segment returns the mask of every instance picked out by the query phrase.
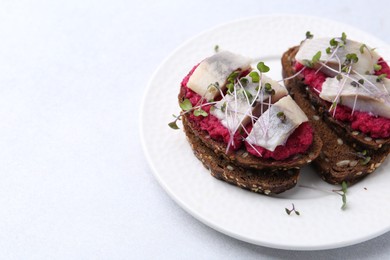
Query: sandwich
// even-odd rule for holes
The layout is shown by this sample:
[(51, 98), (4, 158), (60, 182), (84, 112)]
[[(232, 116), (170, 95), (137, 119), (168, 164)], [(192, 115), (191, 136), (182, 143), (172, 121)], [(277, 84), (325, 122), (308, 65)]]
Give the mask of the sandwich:
[(285, 85), (293, 99), (305, 113), (314, 129), (321, 137), (323, 144), (322, 150), (318, 158), (314, 162), (317, 171), (324, 180), (332, 184), (340, 184), (344, 182), (351, 184), (355, 183), (374, 171), (383, 163), (389, 153), (390, 141), (390, 69), (386, 61), (374, 49), (363, 43), (348, 39), (345, 33), (338, 37), (314, 38), (308, 31), (306, 39), (297, 46), (291, 48), (284, 53), (281, 60)]
[(270, 70), (263, 62), (259, 62), (255, 68), (251, 68), (251, 59), (226, 51), (222, 51), (208, 57), (195, 66), (182, 81), (178, 98), (179, 104), (182, 110), (179, 116), (175, 116), (175, 121), (169, 124), (172, 128), (178, 129), (176, 122), (181, 119), (184, 131), (195, 155), (210, 172), (212, 176), (229, 183), (251, 191), (267, 195), (280, 193), (294, 187), (299, 177), (300, 168), (315, 160), (321, 151), (322, 143), (320, 137), (314, 130), (308, 118), (288, 93), (287, 89), (276, 81), (265, 75)]

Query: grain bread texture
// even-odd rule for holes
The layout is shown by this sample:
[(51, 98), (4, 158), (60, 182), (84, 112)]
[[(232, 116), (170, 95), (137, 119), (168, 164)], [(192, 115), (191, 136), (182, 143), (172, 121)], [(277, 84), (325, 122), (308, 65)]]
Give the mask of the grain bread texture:
[(319, 157), (314, 161), (314, 165), (322, 178), (329, 183), (334, 184), (339, 184), (344, 181), (352, 185), (377, 169), (386, 158), (389, 153), (389, 149), (388, 140), (378, 139), (371, 139), (361, 133), (357, 134), (347, 125), (336, 121), (328, 114), (328, 105), (315, 95), (311, 93), (309, 88), (303, 82), (302, 77), (291, 77), (297, 72), (294, 70), (295, 56), (299, 48), (297, 45), (283, 54), (282, 59), (283, 77), (287, 78), (284, 83), (293, 98), (296, 102), (307, 115), (316, 133), (320, 135), (323, 143), (322, 150)]
[[(268, 159), (257, 157), (249, 153), (244, 149), (242, 148), (236, 151), (230, 151), (226, 154), (227, 146), (225, 143), (211, 139), (207, 132), (203, 130), (201, 130), (197, 124), (188, 120), (189, 115), (185, 114), (183, 117), (183, 124), (193, 133), (209, 148), (218, 156), (222, 157), (230, 163), (241, 166), (241, 167), (259, 170), (263, 169), (280, 170), (285, 170), (293, 168), (299, 169), (301, 167), (309, 163), (319, 156), (320, 150), (321, 152), (322, 142), (318, 134), (314, 131), (313, 142), (309, 149), (303, 154), (298, 154), (287, 159), (279, 161), (272, 159)], [(178, 98), (180, 103), (185, 99), (186, 89), (182, 86)]]
[(183, 121), (184, 130), (188, 140), (195, 155), (210, 172), (213, 177), (244, 189), (254, 192), (267, 195), (278, 194), (294, 187), (298, 180), (300, 169), (278, 170), (258, 170), (245, 168), (232, 163), (224, 158), (223, 156), (218, 155), (203, 142), (200, 137), (195, 135), (184, 116)]

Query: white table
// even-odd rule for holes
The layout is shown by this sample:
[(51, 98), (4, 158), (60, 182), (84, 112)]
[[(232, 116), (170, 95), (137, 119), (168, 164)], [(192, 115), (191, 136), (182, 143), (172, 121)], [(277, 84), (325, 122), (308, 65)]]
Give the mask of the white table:
[(139, 112), (144, 89), (153, 71), (178, 45), (206, 29), (231, 20), (257, 15), (277, 13), (304, 14), (329, 18), (358, 27), (390, 43), (389, 2), (382, 0), (373, 2), (361, 1), (264, 1), (249, 0), (240, 3), (220, 1), (136, 1), (40, 1), (0, 1), (0, 233), (0, 259), (196, 259), (309, 259), (313, 258), (356, 259), (362, 258), (381, 259), (390, 254), (390, 233), (360, 244), (340, 249), (310, 252), (275, 250), (242, 242), (224, 235), (204, 225), (188, 214), (170, 199), (154, 178), (141, 150), (139, 128)]

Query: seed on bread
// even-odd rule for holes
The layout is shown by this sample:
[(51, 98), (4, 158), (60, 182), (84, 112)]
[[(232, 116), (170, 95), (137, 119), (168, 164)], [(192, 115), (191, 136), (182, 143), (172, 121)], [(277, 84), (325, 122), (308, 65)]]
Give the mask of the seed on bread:
[(349, 160), (343, 160), (341, 161), (340, 161), (336, 163), (336, 166), (341, 167), (345, 167), (349, 165), (351, 161)]
[(356, 160), (354, 160), (350, 162), (349, 165), (349, 166), (354, 167), (358, 164), (358, 161)]

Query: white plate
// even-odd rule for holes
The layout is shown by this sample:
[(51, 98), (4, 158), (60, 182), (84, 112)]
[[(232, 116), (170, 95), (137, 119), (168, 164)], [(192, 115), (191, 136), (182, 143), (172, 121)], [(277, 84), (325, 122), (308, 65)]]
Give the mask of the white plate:
[[(372, 175), (348, 190), (348, 205), (346, 210), (341, 210), (341, 196), (334, 193), (304, 188), (298, 185), (310, 185), (330, 192), (334, 187), (320, 180), (312, 168), (308, 167), (304, 169), (297, 187), (277, 197), (268, 197), (243, 190), (213, 178), (193, 154), (183, 132), (170, 129), (167, 125), (172, 119), (172, 115), (179, 112), (177, 97), (181, 80), (193, 66), (206, 57), (212, 55), (216, 44), (221, 48), (264, 61), (272, 68), (268, 74), (275, 79), (281, 79), (280, 56), (290, 47), (296, 45), (304, 38), (306, 31), (311, 31), (315, 37), (324, 36), (339, 36), (344, 31), (349, 38), (356, 39), (378, 49), (385, 57), (390, 55), (383, 53), (385, 45), (382, 41), (353, 27), (338, 23), (313, 17), (291, 16), (263, 16), (237, 21), (214, 28), (199, 35), (184, 44), (165, 60), (154, 74), (145, 93), (141, 116), (141, 134), (145, 153), (149, 163), (158, 181), (171, 197), (189, 213), (207, 225), (225, 234), (247, 242), (274, 248), (304, 250), (328, 249), (350, 245), (373, 238), (390, 230), (390, 211), (389, 207), (390, 195), (390, 175), (384, 172), (390, 167), (387, 161)], [(290, 208), (293, 202), (302, 215), (287, 215), (284, 208)]]

